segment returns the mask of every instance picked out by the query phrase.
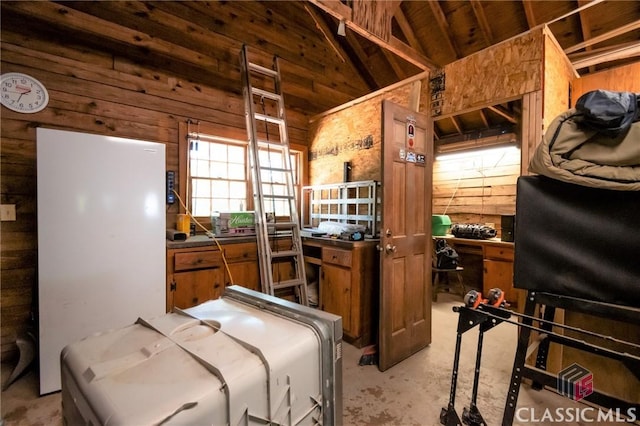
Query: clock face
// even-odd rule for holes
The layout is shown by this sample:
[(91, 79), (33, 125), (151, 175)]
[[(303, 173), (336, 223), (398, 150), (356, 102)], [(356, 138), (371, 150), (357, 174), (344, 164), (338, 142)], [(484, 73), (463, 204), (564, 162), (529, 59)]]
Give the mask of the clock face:
[(6, 107), (14, 111), (25, 113), (34, 113), (42, 110), (46, 107), (49, 100), (48, 92), (42, 83), (36, 79), (28, 75), (20, 73), (7, 73), (0, 76), (0, 102)]

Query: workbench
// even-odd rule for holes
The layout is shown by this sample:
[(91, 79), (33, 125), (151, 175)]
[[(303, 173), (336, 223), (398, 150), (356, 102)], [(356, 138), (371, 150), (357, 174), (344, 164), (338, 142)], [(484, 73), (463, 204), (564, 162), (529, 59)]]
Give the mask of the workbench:
[(445, 236), (433, 236), (434, 239), (444, 238), (456, 251), (460, 257), (460, 265), (464, 267), (463, 277), (466, 288), (476, 288), (486, 295), (491, 288), (499, 288), (504, 291), (506, 300), (512, 304), (518, 305), (518, 298), (522, 299), (524, 292), (513, 287), (514, 242), (501, 241), (498, 237), (484, 240), (460, 238), (449, 235)]

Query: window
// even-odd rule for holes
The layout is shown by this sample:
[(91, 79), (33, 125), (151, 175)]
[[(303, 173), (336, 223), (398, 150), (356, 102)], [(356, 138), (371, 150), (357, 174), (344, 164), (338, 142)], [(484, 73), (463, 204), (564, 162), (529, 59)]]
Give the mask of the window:
[[(201, 134), (184, 135), (188, 143), (188, 157), (184, 162), (186, 191), (180, 191), (187, 195), (187, 206), (195, 217), (207, 218), (215, 211), (228, 211), (253, 210), (253, 192), (248, 157), (248, 144), (244, 141)], [(277, 150), (261, 148), (259, 152), (261, 166), (270, 168), (261, 172), (263, 194), (286, 195), (287, 175), (282, 169), (286, 169), (282, 153)], [(304, 160), (304, 151), (290, 147), (291, 164), (294, 189), (299, 203), (302, 178), (302, 169), (301, 165)], [(266, 212), (273, 212), (277, 216), (290, 216), (287, 200), (269, 200), (265, 206)]]
[(191, 198), (191, 211), (194, 216), (209, 216), (214, 211), (243, 211), (247, 205), (247, 184), (246, 151), (245, 146), (216, 142), (208, 142), (200, 140), (190, 140), (189, 160)]

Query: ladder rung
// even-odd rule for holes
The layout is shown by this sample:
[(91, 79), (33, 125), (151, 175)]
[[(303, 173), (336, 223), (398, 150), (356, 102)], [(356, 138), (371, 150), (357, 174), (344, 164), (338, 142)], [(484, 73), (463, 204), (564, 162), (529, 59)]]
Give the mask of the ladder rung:
[(271, 256), (273, 258), (277, 258), (294, 257), (299, 255), (302, 253), (298, 250), (287, 250), (285, 251), (272, 251)]
[(248, 64), (250, 72), (251, 71), (252, 71), (260, 73), (271, 77), (276, 78), (278, 74), (277, 74), (276, 70), (271, 69), (260, 65), (249, 62)]
[(267, 225), (269, 227), (274, 227), (280, 229), (284, 229), (288, 228), (297, 227), (299, 223), (295, 222), (292, 222), (289, 221), (285, 222), (268, 222)]
[(258, 113), (255, 113), (254, 116), (256, 120), (266, 121), (274, 124), (283, 125), (285, 121), (281, 118)]
[(276, 139), (270, 140), (259, 139), (258, 142), (257, 140), (259, 146), (263, 147), (265, 145), (280, 147), (281, 147), (283, 151), (284, 147), (284, 143), (281, 141)]
[(278, 289), (294, 287), (305, 285), (306, 285), (306, 283), (300, 279), (291, 279), (293, 280), (280, 281), (273, 284), (274, 289)]
[(271, 92), (261, 89), (253, 87), (252, 88), (252, 92), (253, 94), (280, 102), (282, 98), (279, 94)]
[(277, 195), (267, 194), (263, 194), (263, 197), (268, 199), (275, 200), (291, 200), (295, 199), (295, 197), (290, 195)]
[(277, 172), (292, 172), (292, 170), (291, 169), (283, 168), (265, 167), (261, 166), (260, 168), (261, 170)]

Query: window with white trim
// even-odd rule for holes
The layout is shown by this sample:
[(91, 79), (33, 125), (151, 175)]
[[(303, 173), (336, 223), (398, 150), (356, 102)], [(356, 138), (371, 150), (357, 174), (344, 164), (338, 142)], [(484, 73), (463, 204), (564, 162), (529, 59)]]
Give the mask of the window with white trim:
[[(195, 217), (209, 217), (213, 211), (230, 211), (253, 210), (253, 193), (248, 158), (248, 146), (246, 142), (211, 136), (201, 135), (189, 138), (188, 176), (187, 187), (189, 208)], [(282, 195), (286, 194), (286, 173), (276, 170), (263, 170), (261, 174), (263, 193)], [(302, 151), (290, 149), (291, 164), (294, 188), (299, 203), (302, 177), (301, 172)], [(276, 169), (284, 169), (285, 165), (281, 151), (272, 151), (262, 147), (259, 152), (261, 165)], [(276, 200), (265, 206), (265, 212), (273, 212), (277, 216), (289, 216), (289, 208), (287, 200)]]

